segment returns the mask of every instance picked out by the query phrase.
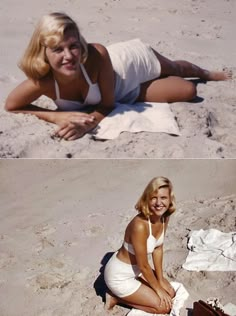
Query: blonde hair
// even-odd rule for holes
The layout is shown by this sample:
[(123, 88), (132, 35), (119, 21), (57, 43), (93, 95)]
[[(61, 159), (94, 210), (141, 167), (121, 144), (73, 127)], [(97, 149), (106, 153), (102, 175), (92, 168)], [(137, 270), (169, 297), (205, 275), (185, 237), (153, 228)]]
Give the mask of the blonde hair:
[(159, 192), (157, 191), (161, 188), (169, 188), (170, 200), (170, 205), (168, 210), (167, 211), (164, 215), (165, 217), (170, 216), (174, 211), (175, 213), (176, 207), (175, 198), (173, 190), (173, 186), (170, 180), (167, 178), (160, 176), (152, 179), (148, 184), (143, 193), (138, 201), (135, 206), (135, 208), (147, 218), (149, 218), (152, 213), (150, 212), (148, 204), (151, 197), (154, 192)]
[(87, 43), (81, 34), (77, 25), (69, 16), (63, 13), (55, 12), (50, 14), (43, 16), (37, 25), (26, 50), (22, 58), (19, 63), (19, 67), (26, 75), (28, 77), (32, 79), (40, 79), (47, 75), (50, 72), (51, 68), (48, 62), (47, 62), (45, 53), (46, 47), (52, 48), (58, 45), (61, 40), (62, 42), (65, 32), (68, 30), (74, 30), (78, 34), (78, 38), (80, 43), (82, 52), (80, 62), (84, 64), (88, 56), (88, 50)]

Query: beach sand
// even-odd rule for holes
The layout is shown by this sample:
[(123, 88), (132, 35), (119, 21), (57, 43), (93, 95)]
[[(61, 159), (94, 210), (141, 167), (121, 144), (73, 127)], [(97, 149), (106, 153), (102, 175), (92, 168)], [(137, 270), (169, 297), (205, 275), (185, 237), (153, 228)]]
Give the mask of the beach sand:
[(235, 284), (235, 272), (190, 272), (182, 268), (188, 252), (187, 245), (188, 234), (193, 230), (215, 228), (225, 232), (235, 231), (235, 212), (236, 194), (235, 190), (236, 172), (236, 160), (230, 160), (32, 160), (8, 160), (0, 160), (0, 197), (1, 201), (0, 220), (0, 316), (78, 316), (97, 316), (108, 315), (125, 316), (130, 309), (118, 305), (110, 312), (105, 312), (103, 300), (105, 290), (102, 271), (109, 256), (121, 246), (126, 226), (131, 218), (136, 215), (134, 206), (147, 184), (154, 176), (161, 175), (167, 176), (172, 180), (177, 201), (177, 211), (171, 216), (164, 246), (164, 274), (169, 280), (183, 283), (190, 295), (180, 315), (191, 315), (193, 301), (214, 296), (219, 298), (222, 303), (236, 303)]
[[(1, 39), (0, 62), (0, 82), (1, 86), (0, 103), (0, 158), (7, 158), (23, 157), (28, 158), (64, 158), (68, 157), (83, 158), (216, 158), (235, 158), (236, 152), (235, 124), (236, 120), (235, 107), (236, 103), (235, 88), (236, 54), (234, 36), (234, 28), (236, 17), (236, 0), (218, 1), (213, 4), (211, 0), (184, 0), (180, 1), (148, 0), (141, 1), (137, 0), (121, 1), (109, 0), (85, 1), (79, 0), (57, 1), (49, 0), (35, 1), (23, 0), (19, 2), (15, 0), (2, 0), (0, 6), (1, 21), (0, 34)], [(54, 11), (64, 11), (73, 17), (78, 23), (84, 35), (88, 42), (99, 42), (105, 45), (116, 42), (139, 37), (145, 42), (149, 43), (162, 54), (171, 59), (185, 59), (211, 70), (221, 70), (227, 67), (233, 71), (233, 80), (225, 82), (198, 82), (198, 99), (191, 103), (183, 102), (171, 104), (171, 108), (179, 126), (181, 135), (177, 137), (162, 133), (152, 133), (142, 132), (137, 134), (124, 132), (117, 139), (106, 141), (96, 141), (88, 135), (73, 142), (60, 141), (51, 137), (55, 129), (55, 125), (43, 122), (32, 116), (19, 114), (15, 115), (3, 112), (3, 108), (5, 100), (9, 92), (18, 84), (25, 79), (25, 75), (17, 68), (17, 63), (23, 53), (33, 31), (35, 24), (42, 15)], [(52, 105), (47, 98), (42, 98), (36, 103), (48, 107)]]
[[(181, 268), (188, 254), (187, 243), (189, 233), (193, 230), (215, 228), (225, 232), (236, 231), (235, 205), (236, 201), (236, 160), (223, 158), (234, 158), (236, 154), (236, 138), (235, 134), (236, 106), (235, 88), (236, 58), (234, 28), (236, 16), (236, 2), (232, 0), (213, 1), (207, 0), (145, 0), (141, 1), (99, 0), (94, 1), (70, 0), (51, 0), (31, 1), (2, 0), (0, 4), (0, 36), (1, 40), (0, 63), (0, 158), (97, 158), (93, 159), (0, 159), (0, 316), (125, 316), (130, 310), (125, 306), (116, 306), (110, 313), (104, 310), (105, 285), (103, 279), (103, 268), (109, 258), (122, 244), (126, 225), (136, 213), (134, 206), (149, 180), (158, 175), (167, 176), (173, 181), (177, 202), (177, 210), (171, 217), (165, 240), (164, 273), (169, 280), (183, 283), (190, 295), (181, 312), (181, 316), (190, 316), (194, 301), (214, 296), (219, 298), (222, 303), (236, 303), (235, 284), (236, 272), (190, 272)], [(97, 42), (107, 45), (111, 43), (139, 37), (170, 59), (185, 59), (211, 70), (220, 70), (227, 67), (233, 71), (233, 80), (222, 82), (197, 82), (198, 96), (196, 102), (183, 102), (170, 104), (182, 135), (177, 137), (162, 133), (122, 133), (117, 139), (106, 141), (96, 141), (89, 135), (72, 142), (51, 138), (56, 126), (29, 115), (6, 113), (3, 109), (7, 94), (26, 77), (16, 66), (24, 51), (39, 17), (53, 11), (64, 11), (76, 20), (88, 42)], [(98, 158), (220, 158), (214, 159), (103, 159)], [(43, 96), (35, 103), (45, 107), (51, 107), (53, 103)]]

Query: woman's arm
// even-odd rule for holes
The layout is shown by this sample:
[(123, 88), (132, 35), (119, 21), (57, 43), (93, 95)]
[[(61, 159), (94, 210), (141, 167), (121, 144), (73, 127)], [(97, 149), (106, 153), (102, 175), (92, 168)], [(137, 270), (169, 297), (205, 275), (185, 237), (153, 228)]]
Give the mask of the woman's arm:
[[(152, 255), (153, 262), (156, 275), (160, 283), (163, 279), (163, 268), (162, 270), (163, 262), (163, 245), (160, 246), (154, 249), (154, 251)], [(165, 218), (164, 227), (164, 234), (166, 234), (166, 232), (168, 225), (169, 221), (169, 217), (167, 217)]]
[(163, 245), (160, 246), (156, 248), (155, 249), (152, 255), (153, 263), (156, 275), (159, 282), (161, 282), (163, 279), (163, 267), (162, 269), (163, 261)]
[(131, 242), (133, 246), (135, 252), (135, 256), (137, 264), (143, 276), (156, 293), (158, 293), (160, 286), (154, 273), (148, 261), (147, 250), (147, 243), (148, 233), (146, 227), (142, 223), (135, 221), (131, 227)]
[(138, 267), (139, 267), (144, 278), (148, 283), (150, 287), (154, 290), (160, 299), (161, 306), (163, 304), (168, 308), (170, 308), (172, 304), (170, 296), (167, 293), (162, 287), (156, 277), (148, 261), (147, 252), (147, 243), (148, 233), (146, 228), (144, 224), (142, 223), (135, 223), (131, 233), (131, 241), (134, 248), (135, 254), (136, 259)]
[(35, 82), (29, 79), (27, 79), (17, 86), (8, 96), (5, 105), (5, 109), (12, 112), (17, 113), (21, 113), (34, 114), (39, 118), (50, 122), (54, 122), (54, 111), (47, 110), (30, 104), (40, 97), (44, 92), (42, 86), (39, 82)]
[(100, 103), (94, 112), (91, 113), (99, 122), (114, 109), (115, 98), (114, 93), (115, 84), (113, 67), (110, 58), (109, 54), (106, 48), (100, 44), (96, 44), (95, 47), (96, 47), (100, 54), (100, 63), (98, 81), (102, 99)]
[[(152, 255), (153, 263), (155, 271), (155, 273), (159, 284), (172, 298), (175, 294), (174, 291), (168, 280), (164, 278), (163, 273), (163, 244), (155, 249)], [(165, 224), (165, 233), (167, 228), (167, 227), (169, 219), (170, 218), (167, 218)]]
[(53, 110), (46, 109), (30, 104), (41, 96), (49, 94), (48, 90), (50, 89), (50, 81), (46, 79), (41, 81), (35, 81), (28, 79), (19, 85), (11, 92), (7, 98), (5, 105), (5, 109), (12, 112), (17, 113), (33, 114), (39, 118), (49, 122), (57, 124), (58, 126), (62, 126), (69, 123), (71, 119), (75, 119), (83, 125), (87, 125), (91, 124), (94, 120), (93, 116), (89, 114), (85, 113), (71, 112), (61, 112)]

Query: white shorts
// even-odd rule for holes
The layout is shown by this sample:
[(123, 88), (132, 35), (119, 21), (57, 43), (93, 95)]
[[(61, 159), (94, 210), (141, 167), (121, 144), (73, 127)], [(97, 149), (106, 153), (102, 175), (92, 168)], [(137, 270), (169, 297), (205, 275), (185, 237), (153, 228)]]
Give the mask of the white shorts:
[(154, 79), (159, 77), (161, 73), (161, 66), (151, 47), (143, 42), (139, 39), (134, 39), (129, 41), (112, 44), (107, 47), (110, 56), (114, 71), (116, 75), (115, 92), (115, 101), (122, 103), (127, 103), (131, 104), (135, 102), (139, 94), (140, 90), (140, 84)]
[(117, 258), (117, 252), (115, 252), (108, 262), (105, 267), (104, 276), (105, 281), (107, 286), (112, 292), (114, 294), (118, 297), (125, 297), (130, 295), (134, 293), (141, 286), (141, 282), (137, 279), (141, 274), (140, 270), (137, 265), (131, 265), (123, 262)]

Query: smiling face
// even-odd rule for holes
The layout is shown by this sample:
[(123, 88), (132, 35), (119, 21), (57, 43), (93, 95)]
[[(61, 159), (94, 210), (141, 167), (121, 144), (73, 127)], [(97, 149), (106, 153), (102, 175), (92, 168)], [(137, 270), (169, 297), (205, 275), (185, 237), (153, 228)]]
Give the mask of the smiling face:
[(158, 191), (154, 192), (151, 194), (149, 199), (148, 204), (149, 209), (153, 215), (159, 217), (163, 216), (165, 212), (169, 209), (171, 201), (170, 196), (169, 188), (167, 187), (161, 187), (163, 188), (159, 188)]
[(81, 55), (81, 48), (77, 32), (74, 30), (67, 30), (64, 35), (64, 37), (62, 41), (58, 43), (55, 47), (46, 47), (46, 57), (52, 69), (53, 73), (56, 78), (61, 77), (68, 78), (77, 76), (78, 74)]

